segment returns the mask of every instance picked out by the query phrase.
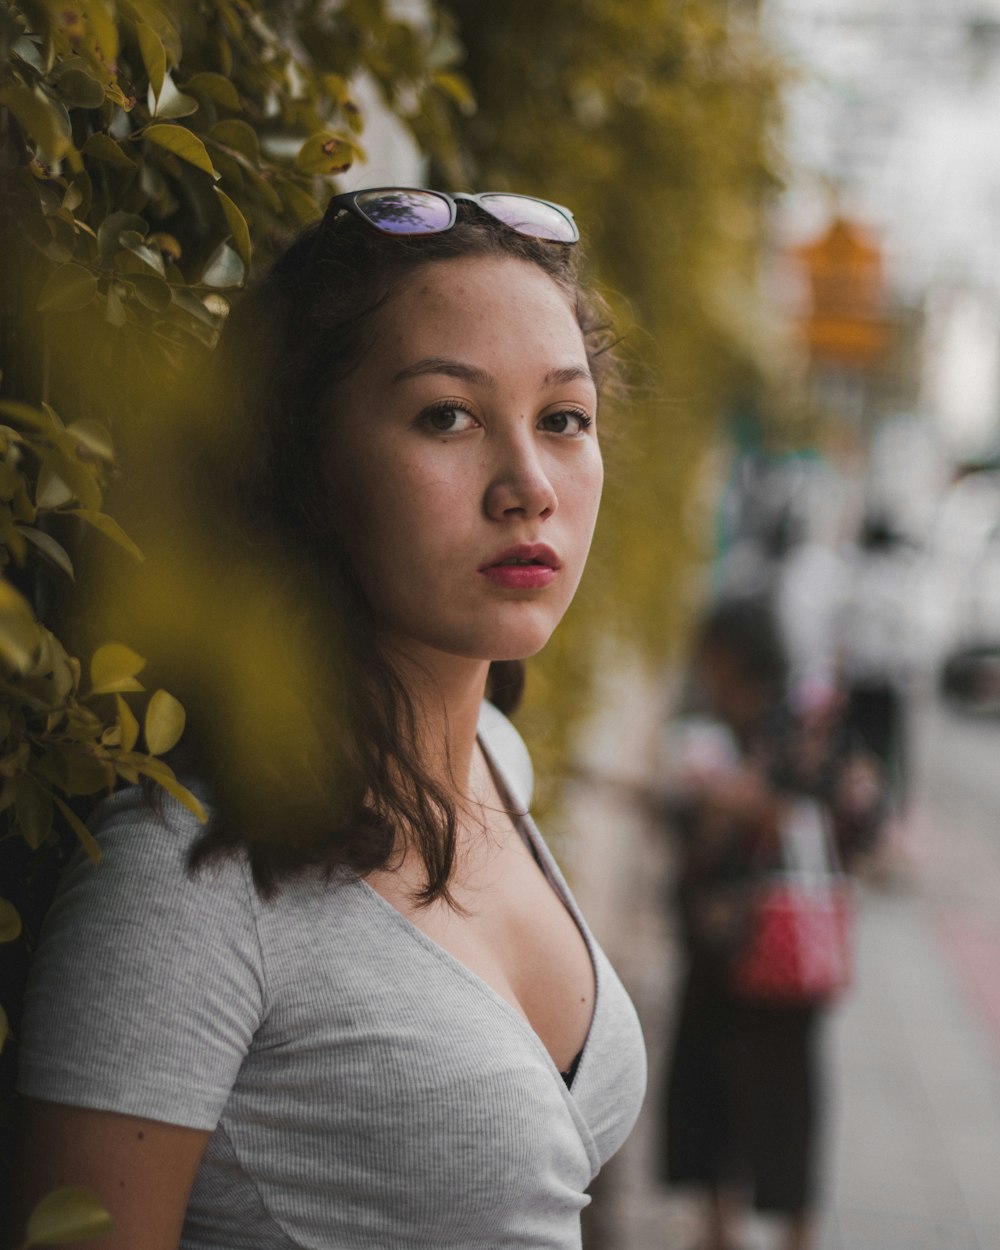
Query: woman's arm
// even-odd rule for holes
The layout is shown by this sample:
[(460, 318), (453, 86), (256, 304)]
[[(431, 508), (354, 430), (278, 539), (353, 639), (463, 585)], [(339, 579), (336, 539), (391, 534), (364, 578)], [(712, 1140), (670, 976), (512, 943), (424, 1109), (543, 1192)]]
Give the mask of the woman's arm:
[(51, 1190), (65, 1186), (81, 1186), (93, 1191), (114, 1219), (114, 1231), (93, 1242), (73, 1242), (68, 1250), (177, 1250), (191, 1185), (210, 1133), (126, 1115), (25, 1098), (21, 1100), (17, 1154), (9, 1224), (12, 1250), (23, 1243), (25, 1225), (34, 1205)]

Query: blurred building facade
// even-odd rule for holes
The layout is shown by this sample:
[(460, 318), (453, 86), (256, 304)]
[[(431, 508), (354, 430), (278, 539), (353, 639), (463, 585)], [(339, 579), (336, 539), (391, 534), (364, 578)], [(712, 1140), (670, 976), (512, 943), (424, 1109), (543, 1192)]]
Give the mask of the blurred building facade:
[(817, 237), (835, 216), (863, 223), (876, 233), (885, 256), (887, 282), (896, 311), (917, 319), (920, 329), (915, 382), (918, 412), (931, 424), (955, 459), (983, 454), (997, 439), (1000, 404), (1000, 131), (994, 122), (1000, 105), (1000, 0), (876, 0), (763, 0), (761, 19), (764, 29), (791, 65), (784, 143), (791, 173), (777, 216), (778, 234), (792, 245)]

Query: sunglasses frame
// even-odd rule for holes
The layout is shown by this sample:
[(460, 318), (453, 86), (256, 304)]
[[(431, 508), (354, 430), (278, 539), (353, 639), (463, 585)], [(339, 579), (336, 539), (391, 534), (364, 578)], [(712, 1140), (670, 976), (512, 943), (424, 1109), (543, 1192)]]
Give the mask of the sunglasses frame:
[[(451, 193), (419, 187), (386, 186), (384, 187), (361, 188), (336, 195), (328, 202), (324, 220), (330, 220), (340, 211), (350, 211), (380, 233), (393, 237), (425, 237), (446, 232), (454, 226), (457, 218), (457, 206), (459, 202), (470, 202), (495, 219), (524, 237), (543, 242), (571, 246), (579, 241), (580, 235), (572, 212), (564, 206), (541, 198), (509, 192)], [(387, 230), (371, 219), (357, 202), (358, 196), (398, 193), (400, 192), (427, 194), (443, 201), (449, 209), (449, 223), (439, 229), (407, 231)], [(568, 239), (555, 239), (542, 235), (536, 235), (512, 225), (491, 211), (482, 201), (494, 196), (529, 201), (543, 205), (557, 212), (570, 226), (574, 237)]]

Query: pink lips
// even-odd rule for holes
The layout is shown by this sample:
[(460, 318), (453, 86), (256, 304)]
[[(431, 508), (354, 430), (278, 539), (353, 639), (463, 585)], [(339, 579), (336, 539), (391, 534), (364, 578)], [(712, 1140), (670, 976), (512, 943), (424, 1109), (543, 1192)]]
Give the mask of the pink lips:
[(527, 590), (544, 588), (552, 582), (560, 567), (559, 559), (551, 548), (543, 544), (519, 544), (502, 552), (488, 564), (481, 567), (478, 571), (496, 585), (509, 589)]

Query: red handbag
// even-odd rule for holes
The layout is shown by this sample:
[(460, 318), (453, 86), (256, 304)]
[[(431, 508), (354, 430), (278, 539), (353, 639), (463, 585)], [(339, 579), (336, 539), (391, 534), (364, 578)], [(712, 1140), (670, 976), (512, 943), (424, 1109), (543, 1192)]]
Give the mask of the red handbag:
[(824, 810), (811, 799), (791, 800), (782, 829), (783, 870), (769, 875), (759, 888), (752, 908), (747, 939), (731, 970), (731, 988), (738, 998), (776, 1004), (804, 1004), (828, 1002), (850, 983), (855, 905), (852, 884), (839, 870)]

